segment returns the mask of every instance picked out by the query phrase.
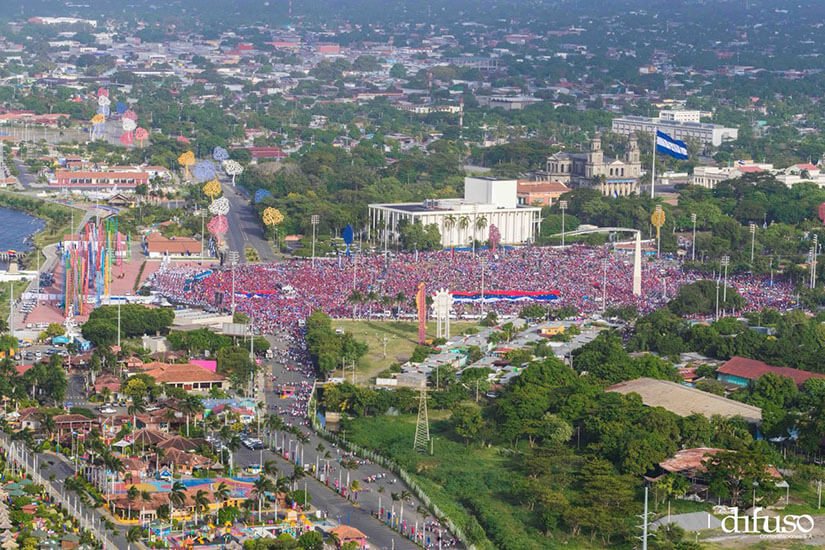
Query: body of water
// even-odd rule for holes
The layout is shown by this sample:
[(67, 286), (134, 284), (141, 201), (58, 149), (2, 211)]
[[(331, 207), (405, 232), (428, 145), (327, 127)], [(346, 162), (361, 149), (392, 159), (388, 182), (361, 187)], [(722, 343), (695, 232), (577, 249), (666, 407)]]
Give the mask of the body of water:
[(4, 252), (8, 250), (15, 250), (19, 252), (29, 251), (32, 247), (31, 242), (31, 237), (44, 228), (45, 224), (43, 220), (20, 211), (0, 207), (0, 252)]

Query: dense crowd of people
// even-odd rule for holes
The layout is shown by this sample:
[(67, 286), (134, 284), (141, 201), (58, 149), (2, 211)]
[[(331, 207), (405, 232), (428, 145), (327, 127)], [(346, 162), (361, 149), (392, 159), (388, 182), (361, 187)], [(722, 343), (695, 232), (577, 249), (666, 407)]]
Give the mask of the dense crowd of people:
[(285, 372), (297, 372), (300, 378), (297, 382), (279, 380), (274, 374), (270, 374), (272, 384), (276, 393), (286, 394), (288, 388), (292, 390), (290, 398), (285, 400), (283, 405), (271, 405), (274, 409), (288, 425), (297, 426), (308, 426), (310, 422), (307, 416), (309, 401), (312, 393), (315, 372), (309, 356), (305, 339), (291, 330), (281, 335), (286, 346), (273, 348), (273, 359)]
[[(293, 260), (264, 264), (249, 264), (218, 270), (198, 281), (192, 278), (204, 268), (166, 265), (152, 276), (152, 287), (171, 300), (192, 305), (229, 308), (234, 303), (236, 310), (251, 315), (257, 328), (268, 332), (294, 328), (315, 309), (321, 309), (333, 317), (413, 315), (415, 311), (414, 298), (418, 284), (424, 281), (429, 295), (440, 289), (479, 292), (483, 290), (559, 291), (557, 306), (569, 305), (584, 313), (601, 311), (603, 295), (607, 306), (633, 305), (644, 313), (660, 307), (676, 294), (680, 286), (708, 276), (683, 269), (677, 260), (646, 258), (642, 264), (642, 295), (632, 294), (632, 254), (616, 253), (607, 248), (576, 245), (563, 250), (546, 247), (527, 247), (505, 251), (479, 253), (443, 251), (424, 253), (375, 254), (338, 261), (333, 259)], [(746, 274), (730, 274), (727, 283), (741, 293), (749, 309), (773, 307), (784, 311), (792, 302), (792, 285), (779, 279), (772, 285), (764, 278)], [(501, 314), (517, 313), (525, 303), (500, 301), (483, 307)], [(455, 304), (454, 311), (460, 317), (472, 317), (480, 312), (480, 304)]]

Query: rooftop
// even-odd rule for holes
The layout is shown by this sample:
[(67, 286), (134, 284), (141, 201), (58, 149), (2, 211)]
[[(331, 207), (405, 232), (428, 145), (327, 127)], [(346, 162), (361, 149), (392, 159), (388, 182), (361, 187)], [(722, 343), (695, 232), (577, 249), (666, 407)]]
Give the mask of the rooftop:
[(709, 418), (715, 415), (726, 417), (740, 416), (749, 422), (760, 423), (762, 419), (762, 412), (760, 408), (735, 401), (719, 396), (672, 382), (643, 377), (611, 386), (606, 390), (626, 394), (635, 393), (641, 396), (643, 403), (648, 406), (661, 407), (680, 416), (684, 417), (694, 414), (701, 414)]
[(772, 366), (760, 361), (737, 356), (734, 356), (720, 367), (716, 372), (723, 374), (751, 380), (756, 380), (766, 374), (771, 373), (792, 379), (797, 385), (801, 385), (808, 380), (812, 378), (825, 378), (825, 374), (815, 373), (787, 367), (780, 367)]

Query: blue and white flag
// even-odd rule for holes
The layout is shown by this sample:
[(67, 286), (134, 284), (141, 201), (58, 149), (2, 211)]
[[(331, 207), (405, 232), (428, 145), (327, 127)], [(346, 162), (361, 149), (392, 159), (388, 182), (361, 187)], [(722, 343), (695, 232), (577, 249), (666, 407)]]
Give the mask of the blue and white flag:
[(661, 131), (657, 130), (656, 137), (656, 152), (665, 154), (680, 160), (687, 160), (689, 157), (686, 143), (683, 141), (677, 140)]

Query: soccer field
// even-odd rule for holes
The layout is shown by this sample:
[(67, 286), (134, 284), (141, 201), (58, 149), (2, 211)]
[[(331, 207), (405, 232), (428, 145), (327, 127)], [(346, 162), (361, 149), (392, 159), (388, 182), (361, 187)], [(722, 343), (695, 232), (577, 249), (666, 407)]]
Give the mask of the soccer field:
[[(366, 343), (369, 347), (369, 351), (360, 361), (357, 369), (356, 380), (360, 383), (365, 383), (395, 362), (402, 363), (409, 359), (417, 343), (418, 324), (413, 321), (384, 321), (378, 320), (372, 321), (339, 319), (332, 322), (333, 329), (340, 329), (353, 334), (356, 340)], [(479, 327), (475, 322), (451, 322), (451, 335), (460, 334), (469, 327)], [(427, 322), (427, 338), (433, 340), (436, 336), (436, 322)], [(336, 371), (336, 375), (340, 375), (340, 371)]]

